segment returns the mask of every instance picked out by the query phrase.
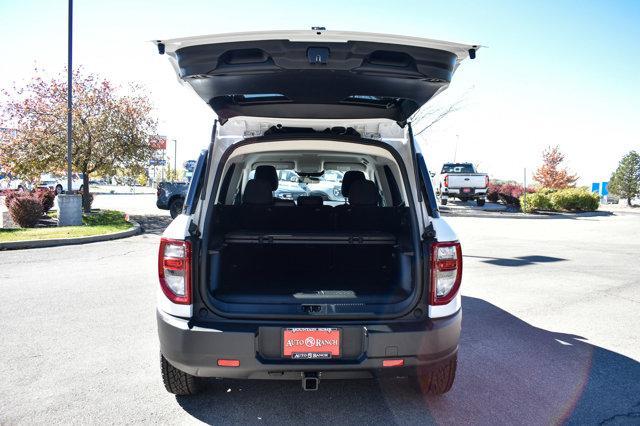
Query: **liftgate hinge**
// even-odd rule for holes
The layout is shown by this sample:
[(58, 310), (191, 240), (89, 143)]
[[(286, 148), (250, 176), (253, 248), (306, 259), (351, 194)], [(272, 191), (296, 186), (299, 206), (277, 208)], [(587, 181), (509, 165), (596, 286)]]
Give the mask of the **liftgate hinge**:
[(422, 236), (424, 240), (431, 239), (435, 239), (436, 235), (435, 229), (434, 228), (432, 224), (430, 223), (425, 229)]

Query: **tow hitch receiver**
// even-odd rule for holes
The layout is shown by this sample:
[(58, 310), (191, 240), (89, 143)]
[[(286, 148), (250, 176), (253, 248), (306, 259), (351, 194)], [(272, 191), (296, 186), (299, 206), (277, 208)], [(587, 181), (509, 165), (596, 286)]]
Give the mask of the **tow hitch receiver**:
[(302, 380), (302, 387), (304, 391), (314, 391), (318, 390), (319, 382), (320, 381), (318, 373), (314, 372), (304, 372)]

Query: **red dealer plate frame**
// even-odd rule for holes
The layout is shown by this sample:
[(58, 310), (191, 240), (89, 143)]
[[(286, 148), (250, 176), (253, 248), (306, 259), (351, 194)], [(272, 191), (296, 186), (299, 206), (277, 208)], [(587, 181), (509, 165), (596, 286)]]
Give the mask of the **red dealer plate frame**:
[(283, 329), (282, 340), (282, 353), (283, 357), (299, 360), (314, 360), (340, 358), (341, 354), (341, 329), (337, 328), (302, 328), (287, 328)]

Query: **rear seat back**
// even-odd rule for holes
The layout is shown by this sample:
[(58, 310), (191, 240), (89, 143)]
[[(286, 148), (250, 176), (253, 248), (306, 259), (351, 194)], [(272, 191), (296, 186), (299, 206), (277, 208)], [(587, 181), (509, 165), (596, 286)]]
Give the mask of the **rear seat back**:
[(246, 186), (242, 205), (218, 205), (215, 216), (216, 224), (215, 228), (224, 233), (239, 231), (262, 232), (272, 233), (279, 232), (304, 232), (308, 233), (335, 232), (347, 233), (380, 232), (399, 233), (408, 223), (408, 207), (380, 207), (380, 194), (375, 183), (365, 179), (362, 172), (352, 173), (349, 177), (347, 188), (349, 203), (335, 208), (323, 205), (322, 197), (300, 196), (296, 206), (283, 206), (273, 202), (271, 191), (278, 183), (274, 168), (270, 166), (259, 166), (256, 170), (256, 178), (249, 181)]
[(408, 207), (387, 207), (346, 205), (346, 206), (335, 211), (335, 230), (341, 232), (381, 232), (400, 233), (408, 224)]
[(323, 200), (321, 196), (299, 196), (296, 203), (299, 206), (312, 206), (314, 207), (323, 205)]
[(328, 206), (303, 206), (251, 205), (218, 205), (214, 214), (214, 229), (224, 234), (232, 231), (273, 232), (307, 232), (311, 233), (334, 232), (348, 233), (381, 232), (400, 233), (409, 223), (409, 207), (347, 206), (339, 209)]
[(333, 225), (334, 221), (333, 214), (333, 208), (329, 206), (319, 205), (299, 205), (293, 208), (283, 209), (278, 208), (274, 213), (274, 221), (277, 230), (282, 231), (324, 232), (333, 231)]

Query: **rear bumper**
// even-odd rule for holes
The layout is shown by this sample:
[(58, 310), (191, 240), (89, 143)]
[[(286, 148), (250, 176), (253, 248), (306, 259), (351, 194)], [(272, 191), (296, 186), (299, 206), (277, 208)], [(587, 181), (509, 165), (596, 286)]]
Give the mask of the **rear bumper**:
[(451, 197), (455, 197), (462, 196), (470, 198), (476, 198), (485, 197), (487, 192), (487, 188), (478, 189), (474, 189), (474, 193), (462, 193), (460, 188), (442, 188), (442, 195)]
[[(394, 376), (415, 375), (418, 368), (427, 367), (445, 361), (457, 353), (461, 327), (461, 311), (447, 318), (410, 323), (344, 325), (351, 332), (361, 330), (362, 340), (358, 336), (359, 353), (348, 359), (305, 361), (287, 359), (277, 356), (265, 356), (261, 346), (265, 335), (278, 336), (280, 328), (294, 326), (299, 324), (287, 324), (265, 327), (256, 323), (218, 323), (215, 328), (189, 327), (186, 320), (157, 311), (158, 328), (161, 354), (173, 365), (179, 369), (195, 376), (249, 379), (300, 379), (302, 372), (317, 372), (324, 378), (363, 378), (389, 375)], [(240, 367), (217, 367), (217, 359), (236, 359), (240, 361)], [(402, 359), (405, 366), (382, 368), (383, 359)]]

